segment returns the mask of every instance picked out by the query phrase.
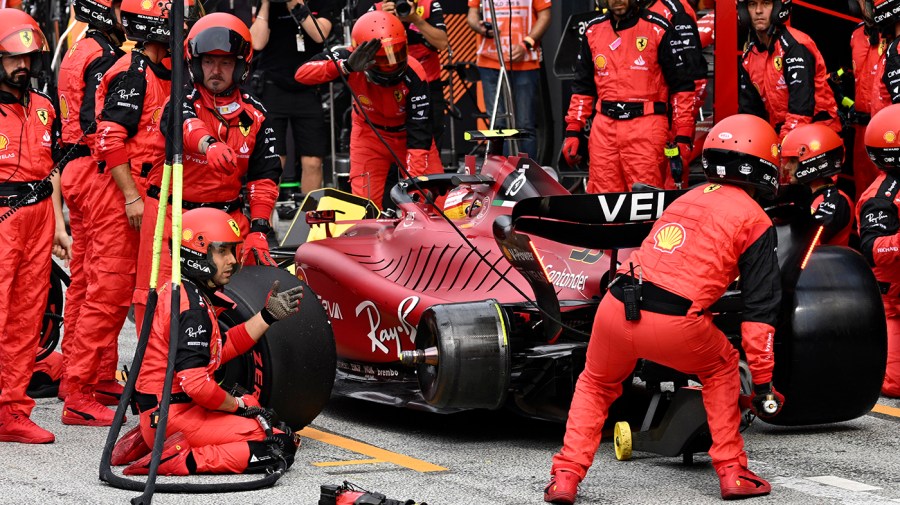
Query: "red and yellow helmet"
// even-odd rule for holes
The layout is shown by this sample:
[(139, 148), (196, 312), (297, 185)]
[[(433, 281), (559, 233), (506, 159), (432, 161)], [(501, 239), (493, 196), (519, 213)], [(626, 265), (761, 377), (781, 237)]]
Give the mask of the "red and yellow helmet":
[(775, 196), (779, 187), (779, 142), (774, 130), (766, 121), (756, 116), (747, 114), (737, 114), (726, 118), (715, 125), (708, 133), (702, 152), (702, 166), (709, 182), (730, 184), (759, 189), (764, 196)]
[(365, 73), (375, 84), (386, 85), (397, 84), (407, 67), (407, 39), (406, 30), (398, 18), (391, 14), (377, 10), (368, 12), (359, 18), (353, 27), (351, 34), (351, 43), (354, 48), (372, 39), (380, 39), (381, 47), (375, 56), (375, 64)]
[(168, 20), (171, 9), (171, 0), (123, 0), (121, 7), (122, 24), (126, 35), (129, 39), (136, 41), (153, 42), (164, 44), (168, 44), (171, 38), (171, 31)]
[(243, 242), (239, 225), (229, 214), (221, 210), (212, 208), (197, 208), (184, 213), (182, 220), (181, 255), (181, 267), (182, 275), (189, 278), (203, 282), (212, 279), (216, 273), (216, 266), (211, 256), (210, 252), (223, 245), (233, 247), (233, 252), (236, 258), (240, 258), (240, 246)]

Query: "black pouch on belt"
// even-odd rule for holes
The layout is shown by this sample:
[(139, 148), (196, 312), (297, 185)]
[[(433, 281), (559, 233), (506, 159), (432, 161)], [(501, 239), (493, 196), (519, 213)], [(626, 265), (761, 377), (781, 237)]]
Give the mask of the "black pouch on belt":
[(641, 290), (640, 284), (630, 283), (623, 286), (623, 301), (625, 309), (626, 321), (635, 321), (640, 320), (641, 316), (640, 310)]

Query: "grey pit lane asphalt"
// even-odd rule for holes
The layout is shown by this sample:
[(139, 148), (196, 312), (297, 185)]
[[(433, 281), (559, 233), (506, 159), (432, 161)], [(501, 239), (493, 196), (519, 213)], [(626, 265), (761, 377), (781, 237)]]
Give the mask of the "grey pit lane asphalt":
[[(335, 398), (311, 427), (340, 436), (339, 441), (355, 441), (444, 467), (446, 471), (423, 473), (389, 462), (359, 462), (373, 457), (305, 437), (293, 467), (273, 488), (228, 495), (155, 495), (154, 504), (223, 503), (317, 505), (320, 484), (338, 484), (346, 480), (396, 499), (413, 499), (435, 505), (510, 505), (542, 503), (542, 489), (547, 480), (552, 454), (560, 448), (563, 426), (527, 420), (505, 412), (467, 412), (449, 417)], [(817, 427), (781, 428), (757, 422), (744, 433), (752, 469), (774, 484), (771, 496), (753, 499), (752, 503), (845, 504), (900, 503), (900, 439), (896, 435), (899, 418), (875, 413), (849, 422)], [(62, 402), (55, 399), (40, 399), (32, 418), (57, 436), (56, 443), (42, 446), (0, 443), (0, 504), (124, 504), (139, 493), (112, 488), (98, 480), (98, 463), (107, 428), (64, 426), (60, 421)], [(578, 503), (647, 504), (720, 504), (718, 482), (705, 454), (696, 456), (694, 466), (683, 466), (680, 458), (665, 458), (638, 452), (630, 462), (617, 462), (608, 437), (600, 446), (594, 465), (582, 485)], [(134, 325), (127, 321), (120, 338), (120, 360), (130, 359), (135, 344)], [(246, 476), (208, 476), (184, 478), (161, 478), (160, 482), (220, 482), (240, 480)], [(819, 477), (848, 479), (840, 487), (811, 480)], [(882, 398), (880, 404), (900, 409), (900, 401)], [(355, 461), (337, 466), (322, 466), (316, 464)], [(130, 416), (123, 433), (137, 422)]]

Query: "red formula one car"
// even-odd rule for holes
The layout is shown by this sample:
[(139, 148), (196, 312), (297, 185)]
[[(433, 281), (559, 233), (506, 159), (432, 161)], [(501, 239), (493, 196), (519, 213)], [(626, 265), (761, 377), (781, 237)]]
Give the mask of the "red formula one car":
[[(390, 193), (399, 210), (398, 217), (358, 219), (367, 213), (359, 206), (354, 220), (339, 220), (351, 198), (327, 189), (306, 201), (291, 235), (313, 237), (296, 248), (296, 274), (318, 294), (334, 331), (338, 364), (336, 394), (399, 406), (445, 413), (474, 408), (507, 408), (532, 418), (563, 422), (581, 369), (597, 304), (605, 292), (611, 269), (645, 238), (656, 218), (682, 192), (660, 191), (597, 195), (571, 195), (535, 162), (527, 158), (490, 155), (480, 167), (473, 156), (466, 160), (466, 173), (430, 176), (402, 182)], [(851, 419), (869, 412), (878, 398), (886, 360), (886, 333), (883, 311), (874, 277), (861, 255), (847, 248), (813, 247), (815, 230), (807, 209), (786, 205), (772, 210), (777, 226), (785, 297), (781, 322), (776, 335), (776, 386), (789, 400), (773, 423), (789, 425), (828, 423)], [(613, 418), (632, 418), (650, 435), (653, 428), (679, 432), (676, 443), (654, 434), (644, 448), (671, 455), (703, 451), (705, 417), (696, 388), (684, 388), (691, 378), (649, 362), (639, 364)], [(712, 308), (718, 324), (740, 349), (740, 286), (739, 282)], [(425, 199), (415, 198), (424, 192), (446, 195), (446, 219)], [(694, 421), (673, 431), (686, 418)]]

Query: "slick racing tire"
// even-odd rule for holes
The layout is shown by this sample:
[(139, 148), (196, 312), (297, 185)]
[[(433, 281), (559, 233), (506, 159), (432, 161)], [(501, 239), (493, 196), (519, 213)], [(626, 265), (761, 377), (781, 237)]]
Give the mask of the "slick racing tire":
[(423, 313), (417, 328), (416, 345), (418, 349), (437, 348), (438, 365), (417, 364), (417, 378), (423, 398), (431, 405), (440, 408), (476, 408), (497, 409), (505, 403), (510, 380), (510, 356), (507, 333), (509, 325), (505, 312), (495, 300), (488, 301), (434, 305)]
[(789, 316), (775, 332), (774, 343), (775, 363), (774, 378), (775, 388), (785, 396), (783, 411), (765, 422), (778, 425), (801, 425), (839, 422), (857, 418), (871, 411), (878, 400), (886, 366), (887, 336), (885, 317), (879, 289), (869, 266), (860, 254), (848, 248), (832, 246), (822, 246), (815, 249), (806, 267), (800, 274), (794, 292), (784, 294)]
[[(330, 397), (336, 371), (336, 349), (330, 322), (315, 293), (304, 283), (304, 294), (299, 313), (272, 325), (261, 340), (247, 353), (234, 359), (219, 370), (216, 377), (224, 389), (229, 390), (236, 384), (257, 395), (262, 405), (275, 410), (280, 419), (296, 430), (308, 425), (323, 409)], [(251, 266), (242, 269), (225, 288), (225, 294), (237, 304), (234, 309), (224, 312), (218, 320), (223, 331), (247, 320), (261, 310), (274, 281), (280, 281), (280, 290), (286, 290), (302, 283), (287, 271), (275, 267)]]

